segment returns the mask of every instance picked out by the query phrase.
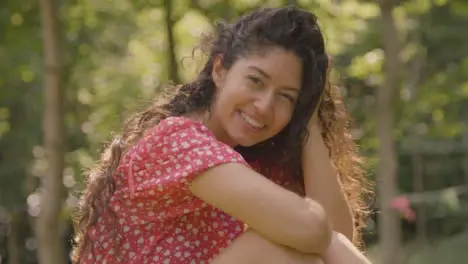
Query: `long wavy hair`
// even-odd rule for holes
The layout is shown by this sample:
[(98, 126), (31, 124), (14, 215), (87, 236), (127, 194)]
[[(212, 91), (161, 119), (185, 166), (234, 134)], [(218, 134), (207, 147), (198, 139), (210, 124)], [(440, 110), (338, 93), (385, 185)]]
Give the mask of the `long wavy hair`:
[[(243, 16), (232, 24), (218, 23), (215, 34), (201, 38), (208, 58), (196, 80), (172, 89), (171, 92), (159, 97), (148, 107), (130, 117), (125, 124), (121, 135), (116, 137), (103, 153), (99, 164), (88, 172), (87, 184), (77, 209), (75, 246), (73, 254), (73, 262), (78, 262), (85, 249), (92, 246), (93, 242), (87, 233), (104, 212), (110, 211), (107, 205), (115, 189), (114, 174), (125, 151), (139, 140), (146, 130), (158, 124), (161, 120), (170, 116), (179, 116), (198, 111), (209, 111), (215, 96), (215, 85), (212, 78), (214, 58), (221, 54), (223, 67), (228, 70), (240, 58), (255, 53), (268, 52), (268, 47), (280, 47), (296, 54), (302, 63), (303, 71), (302, 88), (291, 121), (278, 135), (254, 146), (235, 148), (249, 161), (260, 161), (263, 166), (261, 170), (267, 177), (271, 166), (278, 165), (296, 181), (303, 186), (303, 179), (301, 165), (301, 150), (308, 135), (307, 124), (317, 108), (325, 142), (332, 160), (337, 169), (354, 212), (358, 230), (364, 226), (365, 206), (362, 197), (366, 188), (365, 179), (357, 149), (348, 131), (350, 124), (345, 105), (337, 89), (332, 88), (327, 81), (328, 63), (329, 58), (325, 51), (324, 39), (316, 18), (313, 14), (293, 7), (264, 8)], [(360, 234), (356, 232), (355, 242), (360, 241)]]

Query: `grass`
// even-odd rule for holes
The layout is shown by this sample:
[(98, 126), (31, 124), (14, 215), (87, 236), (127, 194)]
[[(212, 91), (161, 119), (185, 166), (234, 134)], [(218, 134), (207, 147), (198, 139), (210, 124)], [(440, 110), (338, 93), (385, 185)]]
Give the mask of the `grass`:
[[(440, 241), (422, 246), (418, 245), (415, 243), (409, 243), (405, 245), (401, 253), (404, 259), (400, 264), (457, 264), (468, 263), (468, 231), (460, 234), (446, 238), (441, 239)], [(381, 264), (378, 260), (378, 253), (379, 249), (377, 245), (368, 250), (369, 257), (372, 261), (373, 264)]]

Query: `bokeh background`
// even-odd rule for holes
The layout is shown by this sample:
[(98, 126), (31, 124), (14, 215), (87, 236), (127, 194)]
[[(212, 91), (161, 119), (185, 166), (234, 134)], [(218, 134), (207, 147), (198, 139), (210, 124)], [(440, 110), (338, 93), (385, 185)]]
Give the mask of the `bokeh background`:
[(95, 162), (101, 149), (130, 113), (145, 106), (171, 80), (178, 83), (192, 80), (204, 59), (197, 52), (192, 59), (192, 51), (201, 34), (210, 32), (215, 22), (221, 19), (230, 21), (263, 5), (278, 6), (293, 4), (313, 12), (318, 16), (326, 37), (328, 49), (333, 58), (333, 80), (341, 88), (350, 112), (355, 120), (352, 132), (364, 157), (367, 177), (374, 182), (375, 197), (367, 202), (372, 210), (365, 233), (365, 250), (376, 263), (389, 264), (455, 264), (468, 263), (468, 0), (299, 0), (295, 1), (213, 0), (1, 0), (0, 5), (0, 264), (50, 264), (69, 263), (67, 256), (73, 231), (71, 220), (73, 207), (83, 184), (83, 171)]

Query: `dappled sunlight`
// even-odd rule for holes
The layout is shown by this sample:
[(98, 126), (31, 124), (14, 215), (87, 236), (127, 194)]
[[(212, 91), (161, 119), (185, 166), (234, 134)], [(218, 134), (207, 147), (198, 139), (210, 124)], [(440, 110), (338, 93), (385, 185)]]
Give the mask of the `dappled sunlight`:
[[(391, 12), (395, 31), (390, 40), (379, 1), (335, 0), (268, 0), (205, 0), (175, 1), (167, 25), (165, 1), (139, 0), (61, 0), (58, 7), (59, 25), (59, 45), (55, 50), (62, 61), (59, 68), (45, 65), (44, 40), (39, 3), (5, 0), (0, 5), (0, 74), (0, 264), (36, 263), (37, 248), (42, 244), (35, 235), (37, 218), (51, 204), (41, 204), (43, 183), (55, 175), (53, 169), (60, 167), (54, 191), (60, 206), (56, 228), (63, 237), (63, 244), (69, 247), (72, 217), (85, 182), (83, 175), (94, 166), (101, 152), (121, 130), (124, 122), (132, 113), (149, 105), (166, 88), (174, 90), (172, 76), (182, 83), (192, 82), (207, 59), (199, 46), (201, 36), (214, 33), (215, 23), (221, 19), (232, 20), (263, 5), (280, 6), (293, 2), (316, 14), (325, 36), (327, 52), (332, 60), (331, 82), (339, 87), (354, 122), (350, 131), (363, 156), (366, 176), (375, 183), (376, 197), (367, 201), (371, 211), (364, 237), (366, 249), (377, 264), (385, 251), (379, 247), (382, 240), (380, 212), (388, 212), (398, 218), (395, 247), (401, 251), (401, 264), (463, 263), (467, 262), (468, 180), (468, 36), (468, 2), (463, 0), (429, 0), (397, 1)], [(43, 123), (46, 96), (45, 83), (61, 69), (60, 94), (55, 98), (63, 119), (58, 126), (64, 129), (63, 133), (49, 138), (49, 146), (59, 151), (60, 155), (48, 154), (45, 138), (54, 127)], [(382, 195), (382, 176), (395, 168), (395, 172), (388, 179), (396, 185), (390, 196)], [(173, 47), (168, 42), (169, 32), (175, 38)], [(174, 59), (178, 67), (169, 67)], [(378, 130), (390, 123), (389, 129)], [(388, 94), (378, 93), (391, 88)], [(389, 65), (390, 60), (398, 63)]]

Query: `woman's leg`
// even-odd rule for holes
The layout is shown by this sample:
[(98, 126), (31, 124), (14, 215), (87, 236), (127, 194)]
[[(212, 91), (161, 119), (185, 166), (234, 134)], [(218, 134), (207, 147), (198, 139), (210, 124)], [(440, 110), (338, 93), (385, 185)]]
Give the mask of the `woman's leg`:
[(339, 233), (335, 233), (332, 238), (331, 244), (328, 249), (323, 255), (324, 261), (328, 264), (337, 264), (341, 263), (354, 264), (371, 264), (370, 260), (365, 257), (363, 253), (358, 250), (347, 237)]
[(323, 261), (318, 257), (313, 255), (303, 254), (299, 252), (277, 244), (263, 237), (253, 230), (247, 230), (246, 232), (233, 241), (228, 248), (222, 251), (220, 255), (209, 264), (240, 264), (238, 263), (247, 264), (323, 264)]

